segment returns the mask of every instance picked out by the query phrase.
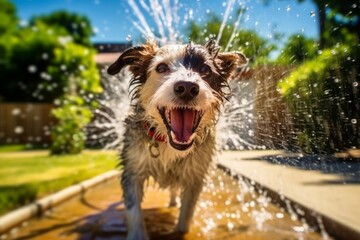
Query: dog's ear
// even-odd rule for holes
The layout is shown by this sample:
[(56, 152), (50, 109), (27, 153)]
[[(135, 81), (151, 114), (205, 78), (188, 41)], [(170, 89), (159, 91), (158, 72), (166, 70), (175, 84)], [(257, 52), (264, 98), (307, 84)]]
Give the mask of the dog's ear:
[(220, 48), (216, 43), (215, 37), (213, 37), (207, 42), (206, 43), (204, 46), (207, 50), (210, 55), (214, 58), (216, 58), (219, 52)]
[(129, 69), (135, 77), (139, 77), (142, 73), (146, 72), (147, 68), (151, 61), (157, 49), (157, 45), (153, 42), (148, 42), (142, 45), (133, 47), (128, 49), (120, 55), (120, 56), (115, 62), (111, 64), (107, 70), (108, 74), (113, 75), (119, 73), (124, 67), (129, 66)]
[(228, 80), (231, 80), (233, 76), (237, 75), (238, 73), (242, 71), (243, 68), (247, 66), (248, 60), (245, 56), (245, 55), (239, 52), (225, 52), (221, 53), (218, 53), (215, 60), (220, 68), (220, 72), (223, 77)]

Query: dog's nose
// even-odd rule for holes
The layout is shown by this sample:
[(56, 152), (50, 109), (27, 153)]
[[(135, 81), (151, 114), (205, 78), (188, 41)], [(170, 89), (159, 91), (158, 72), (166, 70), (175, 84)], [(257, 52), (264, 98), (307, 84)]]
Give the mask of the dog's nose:
[(175, 83), (173, 89), (175, 94), (180, 98), (187, 101), (191, 100), (196, 97), (199, 93), (199, 86), (197, 83), (186, 81), (177, 81), (179, 82)]

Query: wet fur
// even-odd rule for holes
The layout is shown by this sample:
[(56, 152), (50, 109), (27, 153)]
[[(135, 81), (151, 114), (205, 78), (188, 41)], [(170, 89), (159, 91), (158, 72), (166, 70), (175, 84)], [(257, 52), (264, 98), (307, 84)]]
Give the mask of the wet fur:
[[(188, 232), (190, 223), (198, 197), (201, 191), (205, 177), (215, 151), (215, 126), (219, 113), (221, 105), (227, 95), (228, 82), (247, 62), (246, 58), (240, 53), (220, 53), (215, 41), (211, 40), (203, 46), (193, 44), (164, 46), (160, 48), (152, 42), (126, 50), (108, 69), (108, 73), (112, 75), (119, 73), (123, 68), (127, 67), (133, 76), (130, 84), (134, 103), (131, 111), (125, 122), (126, 131), (124, 135), (124, 142), (121, 154), (122, 163), (124, 168), (121, 180), (125, 200), (128, 229), (128, 239), (148, 239), (140, 205), (143, 197), (144, 189), (144, 183), (149, 177), (153, 177), (161, 188), (170, 188), (172, 192), (170, 205), (175, 205), (174, 193), (177, 189), (181, 191), (181, 203), (180, 214), (176, 229), (177, 232)], [(180, 105), (194, 108), (205, 112), (195, 132), (193, 143), (189, 149), (179, 150), (172, 147), (168, 142), (157, 142), (149, 136), (144, 124), (145, 121), (156, 130), (155, 136), (165, 136), (169, 139), (167, 129), (158, 110), (159, 107), (173, 108)], [(174, 95), (173, 86), (178, 80), (195, 82), (199, 85), (200, 93), (190, 101), (179, 99)], [(156, 69), (160, 63), (166, 63), (170, 69), (166, 74), (158, 73)], [(210, 68), (211, 74), (204, 76), (200, 74), (202, 68), (205, 63)]]

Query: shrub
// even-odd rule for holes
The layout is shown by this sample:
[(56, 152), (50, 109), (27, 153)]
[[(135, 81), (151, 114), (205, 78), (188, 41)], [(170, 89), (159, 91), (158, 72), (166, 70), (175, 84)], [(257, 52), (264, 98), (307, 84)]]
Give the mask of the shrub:
[(282, 94), (292, 110), (299, 145), (306, 152), (317, 153), (322, 152), (331, 153), (353, 147), (360, 147), (360, 130), (359, 123), (360, 105), (359, 77), (358, 73), (359, 59), (359, 50), (345, 45), (339, 45), (331, 49), (325, 49), (316, 58), (305, 62), (301, 65), (286, 78), (279, 82), (279, 87)]
[(51, 138), (52, 136), (51, 154), (67, 154), (65, 153), (75, 154), (79, 153), (83, 150), (85, 141), (85, 134), (83, 130), (89, 122), (91, 118), (91, 112), (88, 107), (84, 106), (84, 101), (81, 97), (67, 96), (63, 101), (60, 107), (53, 110), (52, 113), (58, 121), (57, 125), (52, 129)]

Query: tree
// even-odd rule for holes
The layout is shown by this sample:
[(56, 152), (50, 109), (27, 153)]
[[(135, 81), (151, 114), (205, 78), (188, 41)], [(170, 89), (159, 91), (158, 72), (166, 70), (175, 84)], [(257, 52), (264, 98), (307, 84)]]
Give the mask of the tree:
[(300, 34), (296, 34), (291, 36), (290, 36), (284, 46), (280, 54), (277, 58), (275, 62), (282, 65), (297, 64), (303, 63), (304, 61), (312, 59), (317, 55), (317, 45), (314, 39), (307, 38), (306, 36)]
[[(262, 63), (268, 61), (271, 52), (276, 49), (275, 45), (271, 44), (265, 39), (259, 36), (255, 31), (249, 30), (237, 30), (235, 33), (234, 38), (231, 44), (228, 44), (234, 29), (234, 23), (229, 23), (224, 29), (222, 36), (218, 44), (224, 48), (228, 46), (227, 50), (232, 51), (240, 51), (244, 53), (252, 61), (256, 63)], [(188, 32), (189, 39), (197, 43), (201, 43), (206, 42), (209, 37), (213, 37), (218, 34), (221, 26), (222, 22), (217, 16), (213, 15), (203, 25), (199, 24), (194, 21), (190, 22), (187, 30)]]
[[(87, 18), (73, 13), (56, 12), (56, 13), (32, 19), (30, 26), (17, 29), (10, 34), (5, 34), (0, 40), (0, 71), (2, 75), (0, 82), (1, 86), (0, 91), (0, 99), (5, 101), (22, 102), (52, 102), (64, 94), (69, 84), (69, 76), (76, 76), (76, 79), (83, 79), (83, 82), (90, 85), (99, 84), (99, 75), (95, 63), (93, 59), (94, 51), (83, 45), (76, 44), (75, 38), (71, 37), (68, 29), (55, 20), (62, 17), (68, 21), (75, 19), (80, 20), (88, 27), (82, 28), (84, 31), (77, 35), (77, 41), (86, 44), (90, 44), (90, 36), (89, 31), (85, 29), (91, 29)], [(67, 57), (63, 56), (60, 61), (58, 52), (67, 52)], [(44, 18), (46, 22), (40, 20)], [(54, 22), (53, 25), (48, 25)], [(71, 49), (74, 51), (67, 51)]]
[[(0, 95), (5, 101), (22, 102), (51, 102), (60, 97), (65, 93), (69, 83), (70, 76), (74, 76), (79, 79), (90, 86), (99, 83), (99, 75), (95, 63), (93, 59), (94, 51), (82, 45), (74, 44), (68, 36), (67, 30), (61, 28), (47, 25), (38, 21), (34, 26), (21, 29), (14, 34), (5, 36), (0, 41), (0, 49), (3, 49), (3, 62), (0, 66), (0, 70), (2, 74), (0, 81), (1, 86)], [(65, 53), (68, 55), (59, 57), (60, 53)]]
[(16, 28), (18, 19), (17, 18), (16, 13), (16, 9), (14, 5), (15, 4), (13, 4), (7, 0), (0, 0), (0, 20), (1, 18), (0, 25), (0, 35), (2, 35), (7, 32), (14, 30)]
[(70, 13), (66, 11), (56, 11), (51, 14), (47, 15), (35, 16), (31, 18), (30, 22), (30, 26), (36, 26), (37, 23), (40, 22), (50, 26), (59, 27), (65, 28), (68, 33), (73, 39), (74, 42), (83, 45), (87, 46), (91, 46), (90, 38), (93, 34), (93, 32), (90, 21), (86, 16), (81, 15), (74, 13)]
[[(312, 0), (317, 6), (317, 10), (319, 18), (320, 42), (320, 48), (331, 47), (328, 42), (332, 40), (334, 36), (332, 32), (338, 32), (336, 35), (339, 33), (338, 29), (341, 28), (341, 29), (346, 28), (348, 33), (353, 34), (357, 36), (357, 41), (359, 44), (360, 36), (360, 5), (351, 0), (345, 0), (341, 1), (335, 0)], [(301, 2), (305, 0), (297, 0)]]
[[(57, 106), (52, 113), (57, 122), (51, 133), (52, 139), (51, 154), (79, 153), (83, 148), (85, 140), (84, 127), (89, 123), (92, 114), (91, 109), (96, 106), (94, 99), (96, 94), (101, 92), (100, 79), (99, 73), (94, 60), (95, 50), (90, 47), (91, 26), (86, 17), (64, 12), (59, 12), (46, 16), (33, 18), (30, 25), (26, 27), (20, 27), (3, 35), (0, 39), (0, 70), (1, 74), (0, 83), (0, 99), (7, 101), (24, 102), (54, 102)], [(8, 16), (14, 11), (9, 11)], [(75, 27), (78, 23), (80, 27)]]

